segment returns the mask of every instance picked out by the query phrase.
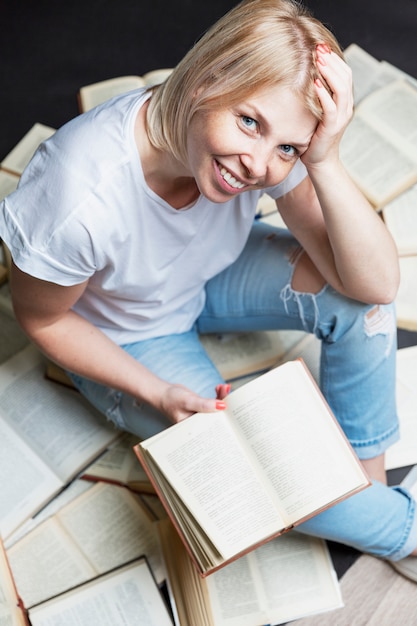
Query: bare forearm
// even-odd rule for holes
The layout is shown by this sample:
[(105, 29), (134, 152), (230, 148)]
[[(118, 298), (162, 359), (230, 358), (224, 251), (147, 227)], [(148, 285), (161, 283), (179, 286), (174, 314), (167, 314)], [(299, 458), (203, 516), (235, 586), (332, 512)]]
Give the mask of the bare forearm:
[(336, 271), (345, 292), (351, 297), (370, 302), (388, 302), (394, 299), (399, 285), (399, 271), (397, 250), (392, 238), (380, 217), (351, 180), (341, 164), (336, 161), (317, 168), (310, 168), (309, 173), (317, 194), (324, 217), (328, 238), (333, 255)]
[(168, 386), (166, 382), (160, 379), (139, 363), (90, 323), (73, 312), (68, 312), (64, 317), (50, 325), (42, 327), (26, 324), (26, 331), (34, 343), (52, 360), (68, 370), (110, 387), (118, 389), (157, 407), (158, 401)]

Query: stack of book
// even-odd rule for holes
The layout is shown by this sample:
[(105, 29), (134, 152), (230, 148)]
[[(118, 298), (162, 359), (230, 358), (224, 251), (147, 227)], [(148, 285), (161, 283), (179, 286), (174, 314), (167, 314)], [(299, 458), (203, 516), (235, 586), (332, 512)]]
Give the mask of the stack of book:
[[(145, 442), (119, 432), (103, 420), (74, 389), (46, 377), (48, 363), (31, 344), (0, 365), (0, 468), (4, 477), (0, 507), (0, 617), (12, 626), (57, 626), (61, 624), (116, 626), (138, 624), (138, 617), (151, 626), (257, 626), (282, 623), (343, 606), (340, 589), (326, 543), (290, 530), (312, 515), (369, 484), (318, 389), (320, 341), (301, 331), (271, 331), (204, 336), (200, 339), (224, 378), (233, 384), (227, 411), (208, 416), (199, 414)], [(356, 111), (342, 144), (342, 158), (351, 175), (385, 221), (399, 247), (402, 276), (398, 301), (399, 327), (417, 330), (416, 278), (417, 274), (417, 103), (416, 80), (352, 44), (345, 53), (354, 75)], [(416, 448), (405, 443), (417, 440), (417, 400), (414, 382), (417, 365), (417, 347), (398, 351), (398, 399), (403, 438), (387, 455), (388, 469), (417, 463)], [(37, 122), (0, 164), (0, 199), (12, 192), (36, 148), (55, 131)], [(172, 71), (164, 68), (139, 76), (121, 77), (82, 87), (77, 95), (80, 113), (120, 93), (164, 80)], [(285, 229), (272, 199), (262, 196), (257, 217)], [(0, 314), (12, 315), (9, 294), (0, 290)], [(294, 445), (302, 432), (308, 438), (300, 455), (294, 454)], [(6, 267), (11, 261), (4, 247), (2, 264)], [(328, 460), (329, 449), (339, 451)], [(305, 457), (310, 448), (314, 459)]]
[(346, 59), (352, 68), (356, 106), (353, 118), (342, 140), (341, 159), (353, 179), (380, 213), (396, 243), (400, 260), (401, 280), (397, 300), (398, 328), (417, 331), (417, 80), (387, 62), (378, 60), (357, 45), (352, 43), (345, 52)]

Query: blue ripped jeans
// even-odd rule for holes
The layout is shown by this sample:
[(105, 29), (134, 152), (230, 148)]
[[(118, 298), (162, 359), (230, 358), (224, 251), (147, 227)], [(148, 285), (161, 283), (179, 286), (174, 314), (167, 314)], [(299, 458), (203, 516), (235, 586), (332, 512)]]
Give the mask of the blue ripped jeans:
[[(193, 329), (186, 333), (151, 339), (122, 346), (133, 356), (163, 379), (185, 385), (204, 396), (215, 397), (214, 387), (223, 380), (198, 340), (199, 333), (217, 333), (283, 329), (303, 330), (314, 334), (321, 340), (320, 385), (327, 400), (359, 458), (368, 459), (383, 453), (399, 436), (395, 399), (396, 330), (394, 310), (392, 305), (372, 306), (345, 298), (326, 285), (316, 294), (296, 292), (290, 285), (299, 247), (290, 234), (256, 221), (243, 253), (234, 264), (208, 282), (206, 286), (206, 304)], [(417, 521), (412, 498), (402, 488), (389, 488), (375, 482), (371, 487), (322, 513), (300, 526), (301, 531), (344, 543), (366, 552), (395, 560), (407, 556), (417, 545)], [(71, 376), (83, 394), (103, 413), (119, 427), (145, 438), (169, 426), (167, 418), (148, 406), (140, 404), (130, 397), (77, 376)]]

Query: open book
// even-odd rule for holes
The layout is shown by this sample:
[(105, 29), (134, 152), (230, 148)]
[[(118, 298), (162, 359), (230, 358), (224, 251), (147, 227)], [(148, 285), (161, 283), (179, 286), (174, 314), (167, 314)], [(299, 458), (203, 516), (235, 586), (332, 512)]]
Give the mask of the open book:
[(396, 80), (374, 91), (360, 102), (355, 111), (354, 115), (343, 136), (340, 151), (341, 159), (351, 177), (369, 200), (377, 209), (381, 208), (395, 197), (417, 182), (417, 89), (405, 80)]
[(382, 216), (387, 227), (394, 239), (400, 256), (417, 255), (417, 183), (395, 198), (382, 209)]
[(135, 450), (200, 573), (206, 575), (350, 495), (367, 486), (369, 481), (302, 359), (285, 363), (232, 392), (227, 398), (227, 410), (209, 414), (198, 413), (135, 446)]
[(416, 383), (417, 377), (417, 345), (397, 350), (396, 387), (396, 391), (398, 414), (400, 426), (400, 439), (386, 451), (385, 462), (386, 469), (390, 469), (408, 466), (417, 464), (417, 387)]
[(92, 464), (87, 467), (81, 476), (86, 480), (97, 481), (104, 481), (125, 486), (134, 491), (140, 493), (147, 493), (154, 494), (154, 488), (142, 466), (137, 462), (137, 458), (133, 450), (134, 445), (138, 442), (138, 437), (129, 433), (125, 433), (113, 444)]
[(117, 95), (142, 87), (150, 87), (162, 83), (169, 75), (173, 69), (157, 69), (148, 72), (141, 76), (132, 75), (122, 76), (104, 80), (81, 87), (78, 93), (78, 103), (80, 112), (85, 112)]
[(379, 60), (355, 43), (351, 43), (344, 51), (344, 57), (346, 61), (351, 68), (353, 81), (354, 93), (354, 103), (356, 105), (368, 95), (374, 91), (398, 79), (404, 79), (417, 87), (417, 79), (408, 74), (385, 60)]
[(161, 584), (165, 577), (165, 571), (161, 560), (159, 542), (154, 523), (150, 520), (137, 497), (130, 491), (122, 487), (103, 483), (94, 485), (71, 500), (55, 513), (34, 527), (6, 550), (19, 595), (27, 609), (33, 606), (124, 564), (142, 555), (146, 555), (157, 583)]
[(12, 575), (5, 550), (0, 538), (0, 624), (7, 626), (29, 626), (26, 612), (20, 599), (17, 592)]
[(307, 334), (302, 331), (291, 330), (289, 331), (262, 331), (242, 333), (227, 333), (220, 335), (209, 334), (200, 336), (200, 340), (211, 359), (214, 363), (224, 379), (230, 381), (240, 377), (262, 372), (282, 362), (288, 353), (303, 342)]
[(0, 200), (4, 199), (8, 195), (16, 189), (19, 182), (19, 176), (0, 169)]
[(163, 597), (156, 584), (145, 558), (141, 558), (125, 566), (86, 583), (33, 608), (29, 612), (31, 626), (105, 626), (124, 626), (132, 624), (142, 624), (148, 626), (172, 626), (173, 622)]
[(8, 154), (0, 164), (2, 169), (16, 176), (20, 176), (23, 172), (39, 145), (55, 133), (55, 129), (40, 123), (35, 123), (32, 127)]
[(417, 332), (417, 256), (408, 256), (400, 257), (399, 261), (400, 267), (400, 283), (395, 302), (397, 315), (397, 327), (405, 330)]
[(161, 539), (162, 550), (168, 573), (168, 583), (181, 626), (258, 626), (262, 624), (279, 624), (308, 615), (339, 608), (343, 605), (338, 582), (325, 541), (295, 532), (286, 534), (274, 539), (209, 576), (205, 578), (200, 577), (172, 524), (167, 519), (157, 524)]
[(44, 358), (34, 346), (30, 345), (0, 366), (0, 475), (8, 478), (2, 482), (0, 505), (0, 533), (4, 539), (42, 507), (74, 477), (116, 439), (120, 434), (92, 409), (79, 393), (46, 380), (44, 376)]

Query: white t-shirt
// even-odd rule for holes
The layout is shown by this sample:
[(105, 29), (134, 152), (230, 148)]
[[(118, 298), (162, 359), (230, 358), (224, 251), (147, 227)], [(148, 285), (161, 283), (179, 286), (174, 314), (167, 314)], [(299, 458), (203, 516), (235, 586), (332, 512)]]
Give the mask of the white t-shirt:
[[(201, 196), (189, 209), (176, 210), (152, 191), (145, 182), (134, 136), (136, 114), (148, 95), (142, 90), (137, 90), (112, 100), (72, 120), (41, 145), (22, 176), (18, 189), (2, 202), (0, 214), (0, 232), (18, 267), (32, 276), (66, 286), (89, 280), (87, 289), (73, 308), (119, 344), (190, 330), (205, 304), (205, 282), (237, 259), (247, 239), (261, 191), (248, 191), (223, 204), (211, 203)], [(306, 174), (304, 166), (299, 161), (284, 182), (268, 191), (275, 199), (299, 184)]]

